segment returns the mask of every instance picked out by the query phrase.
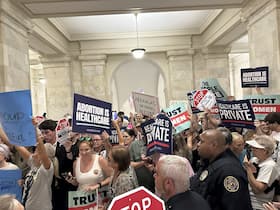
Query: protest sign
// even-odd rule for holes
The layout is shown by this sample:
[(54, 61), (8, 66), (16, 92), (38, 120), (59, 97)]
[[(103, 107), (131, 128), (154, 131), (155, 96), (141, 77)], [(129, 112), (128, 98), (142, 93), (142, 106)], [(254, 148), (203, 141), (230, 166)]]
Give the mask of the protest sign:
[(77, 94), (74, 94), (73, 116), (72, 123), (72, 128), (73, 132), (84, 133), (91, 133), (100, 134), (105, 130), (109, 133), (110, 133), (112, 113), (112, 107), (111, 103), (109, 103), (81, 95)]
[(172, 154), (173, 150), (172, 133), (172, 124), (170, 120), (167, 116), (163, 114), (158, 114), (153, 125), (152, 137), (151, 139), (147, 139), (147, 156), (149, 156), (155, 153)]
[(255, 116), (251, 105), (249, 100), (228, 101), (218, 101), (217, 99), (217, 105), (219, 109), (220, 118), (222, 122), (223, 125), (227, 127), (237, 127), (253, 129), (255, 128), (254, 124)]
[(241, 80), (242, 88), (259, 87), (268, 87), (269, 85), (269, 76), (268, 67), (267, 66), (263, 67), (251, 68), (241, 69)]
[(30, 90), (23, 90), (25, 91), (4, 92), (0, 94), (0, 122), (9, 139), (11, 144), (19, 145), (24, 146), (31, 146), (35, 145), (36, 139), (35, 134), (35, 130), (31, 119), (32, 115), (32, 111), (31, 98)]
[(196, 94), (196, 90), (194, 90), (192, 91), (187, 93), (187, 98), (189, 102), (189, 104), (191, 108), (193, 114), (195, 114), (201, 112), (203, 112), (197, 108), (194, 104), (194, 97), (193, 99), (195, 92)]
[(207, 89), (211, 91), (212, 91), (212, 94), (213, 92), (217, 100), (227, 100), (227, 95), (226, 93), (220, 85), (217, 79), (212, 78), (210, 79), (206, 79), (202, 80), (200, 85), (200, 89)]
[(17, 200), (20, 201), (21, 201), (22, 192), (21, 188), (18, 183), (19, 180), (22, 179), (22, 174), (21, 170), (0, 170), (0, 195), (5, 194), (11, 194), (15, 195)]
[(252, 95), (248, 96), (245, 96), (244, 99), (249, 99), (253, 108), (253, 110), (255, 114), (256, 119), (261, 120), (263, 120), (268, 113), (273, 112), (280, 112), (280, 95)]
[(57, 141), (61, 144), (63, 145), (65, 141), (69, 139), (71, 130), (71, 127), (69, 122), (68, 119), (62, 118), (64, 119), (60, 119), (57, 124), (56, 131)]
[[(102, 187), (101, 189), (92, 191), (91, 192), (79, 191), (69, 191), (68, 194), (68, 210), (98, 210), (98, 207), (101, 206), (106, 205), (106, 202), (107, 204), (109, 200), (108, 195), (108, 187)], [(97, 195), (98, 192), (98, 197)]]
[[(116, 145), (120, 144), (118, 134), (116, 129), (115, 128), (111, 128), (110, 142), (112, 145)], [(121, 132), (123, 132), (126, 128), (127, 127), (124, 127), (120, 128)]]
[[(196, 106), (196, 105), (199, 100), (197, 99), (196, 98), (196, 103), (194, 99), (195, 94), (196, 96), (197, 90), (190, 91), (192, 92), (187, 93), (187, 95), (191, 109), (193, 114), (197, 114), (203, 111), (199, 109)], [(210, 108), (210, 113), (217, 119), (219, 119), (219, 111), (217, 107), (216, 102), (215, 104), (213, 107), (212, 104), (214, 101), (214, 100), (216, 101), (216, 99), (214, 99), (214, 95), (212, 94), (211, 93), (210, 98), (204, 98), (206, 99), (205, 103), (209, 104), (208, 103), (210, 104), (205, 106), (210, 107), (212, 106), (211, 110)], [(204, 106), (204, 102), (201, 104)], [(198, 98), (198, 96), (196, 97)]]
[(210, 90), (206, 89), (201, 89), (203, 90), (197, 90), (194, 95), (193, 98), (194, 102), (194, 106), (200, 110), (203, 111), (207, 109), (211, 110), (210, 109), (216, 104), (216, 99), (214, 94)]
[(191, 124), (191, 116), (188, 112), (186, 108), (184, 103), (176, 103), (178, 104), (173, 104), (173, 105), (165, 109), (164, 110), (164, 111), (167, 115), (171, 121), (176, 131), (176, 133), (179, 133), (186, 129), (190, 128)]
[(159, 113), (160, 110), (159, 105), (158, 97), (147, 95), (142, 93), (132, 92), (132, 96), (135, 110), (137, 113), (141, 113), (144, 115), (148, 116), (152, 116)]
[(148, 120), (147, 120), (140, 125), (142, 130), (143, 134), (145, 137), (147, 141), (148, 142), (152, 142), (153, 140), (153, 133), (152, 135), (153, 130), (153, 126), (155, 122), (155, 120), (154, 119), (150, 119)]

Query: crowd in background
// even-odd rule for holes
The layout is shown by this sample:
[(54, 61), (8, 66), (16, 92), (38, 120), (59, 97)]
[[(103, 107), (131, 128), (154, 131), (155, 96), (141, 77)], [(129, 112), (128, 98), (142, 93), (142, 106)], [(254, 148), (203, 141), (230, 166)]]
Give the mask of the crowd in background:
[[(99, 204), (103, 209), (107, 208), (113, 198), (142, 185), (166, 201), (166, 209), (235, 210), (264, 210), (274, 210), (280, 208), (280, 186), (279, 182), (280, 174), (280, 161), (278, 144), (280, 140), (280, 112), (269, 113), (262, 121), (255, 121), (256, 129), (252, 130), (232, 127), (228, 128), (223, 127), (220, 121), (214, 118), (208, 110), (201, 114), (192, 116), (190, 128), (178, 134), (173, 134), (173, 154), (167, 155), (156, 153), (151, 156), (146, 156), (147, 144), (146, 139), (141, 129), (141, 124), (150, 118), (139, 113), (127, 115), (119, 111), (117, 117), (111, 124), (117, 132), (119, 145), (111, 145), (110, 136), (105, 130), (101, 135), (70, 132), (68, 141), (62, 144), (57, 141), (55, 129), (57, 125), (56, 121), (47, 119), (39, 124), (33, 118), (33, 124), (36, 131), (36, 146), (27, 148), (11, 144), (4, 130), (0, 127), (0, 170), (23, 169), (23, 176), (19, 183), (23, 188), (22, 203), (26, 210), (68, 210), (68, 192), (77, 190), (91, 192), (107, 186), (110, 197), (108, 202)], [(20, 209), (19, 204), (15, 202), (13, 197), (5, 195), (0, 197), (0, 210), (11, 210)], [(9, 200), (10, 207), (4, 205), (3, 200)]]

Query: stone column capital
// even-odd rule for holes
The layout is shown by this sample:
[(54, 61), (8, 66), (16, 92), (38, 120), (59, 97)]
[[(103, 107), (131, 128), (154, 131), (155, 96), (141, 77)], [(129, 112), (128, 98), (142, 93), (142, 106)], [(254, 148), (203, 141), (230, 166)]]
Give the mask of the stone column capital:
[(166, 54), (167, 56), (169, 61), (173, 61), (177, 60), (175, 61), (184, 60), (188, 60), (192, 59), (192, 55), (193, 56), (195, 51), (193, 50), (195, 49), (184, 49), (182, 50), (175, 50), (167, 51)]
[(201, 52), (205, 58), (205, 59), (224, 58), (228, 58), (228, 55), (230, 51), (230, 48), (226, 48), (225, 46), (220, 46), (222, 47), (209, 47), (201, 49)]
[(40, 61), (43, 65), (46, 68), (59, 67), (63, 67), (70, 66), (71, 58), (70, 56), (66, 56), (62, 55), (64, 56), (55, 56), (57, 57), (52, 56), (40, 57)]
[(106, 64), (107, 56), (105, 55), (99, 54), (101, 55), (82, 55), (78, 56), (78, 59), (81, 61), (82, 65), (90, 66), (99, 65), (104, 65)]

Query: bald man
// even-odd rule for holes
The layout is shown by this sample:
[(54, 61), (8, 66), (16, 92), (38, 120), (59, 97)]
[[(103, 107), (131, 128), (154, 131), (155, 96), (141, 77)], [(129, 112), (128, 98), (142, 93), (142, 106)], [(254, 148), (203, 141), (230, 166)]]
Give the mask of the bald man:
[(199, 170), (196, 175), (191, 178), (191, 189), (202, 195), (208, 202), (212, 210), (235, 210), (240, 209), (252, 210), (249, 193), (247, 176), (238, 159), (231, 150), (227, 148), (225, 137), (221, 131), (215, 129), (211, 129), (203, 132), (200, 136), (201, 140), (198, 145), (198, 152), (204, 163)]

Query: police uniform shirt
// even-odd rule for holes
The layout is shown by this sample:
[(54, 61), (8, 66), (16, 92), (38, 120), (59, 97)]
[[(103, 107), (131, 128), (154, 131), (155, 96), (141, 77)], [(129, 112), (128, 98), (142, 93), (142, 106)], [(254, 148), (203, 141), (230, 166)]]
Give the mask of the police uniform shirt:
[(248, 182), (246, 173), (239, 161), (237, 157), (228, 149), (219, 155), (215, 160), (201, 168), (196, 175), (191, 178), (191, 189), (197, 192), (203, 196), (208, 202), (212, 210), (250, 210), (252, 209), (248, 187)]
[(180, 193), (170, 198), (166, 203), (166, 210), (183, 210), (187, 209), (194, 210), (211, 210), (208, 203), (207, 202), (202, 196), (195, 192), (189, 190), (182, 193)]

